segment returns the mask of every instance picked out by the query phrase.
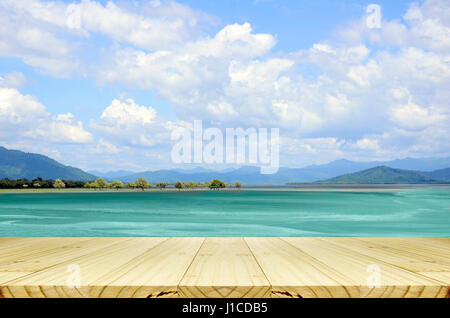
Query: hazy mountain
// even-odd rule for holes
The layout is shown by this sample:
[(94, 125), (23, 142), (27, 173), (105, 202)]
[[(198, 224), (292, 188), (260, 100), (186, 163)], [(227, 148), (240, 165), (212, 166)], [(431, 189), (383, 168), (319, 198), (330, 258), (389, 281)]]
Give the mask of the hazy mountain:
[(431, 178), (442, 180), (450, 180), (450, 168), (445, 168), (447, 169), (441, 169), (433, 171), (421, 171), (420, 173)]
[(133, 171), (123, 170), (112, 171), (102, 172), (95, 170), (89, 170), (87, 172), (93, 175), (104, 178), (109, 180), (110, 179), (119, 178), (130, 175), (134, 173)]
[(200, 182), (204, 181), (207, 182), (215, 178), (218, 178), (226, 182), (234, 182), (244, 180), (243, 182), (250, 183), (268, 183), (267, 177), (259, 174), (259, 168), (255, 167), (243, 167), (238, 169), (230, 171), (213, 171), (201, 169), (205, 171), (195, 172), (189, 171), (185, 172), (182, 170), (166, 170), (150, 171), (137, 173), (121, 178), (122, 181), (127, 182), (131, 182), (136, 180), (140, 177), (142, 177), (153, 183), (160, 181), (170, 182), (183, 181), (193, 181)]
[(185, 174), (205, 173), (214, 172), (215, 170), (206, 169), (201, 167), (200, 167), (196, 167), (192, 169), (171, 169), (171, 171), (173, 171)]
[(0, 178), (6, 178), (15, 179), (22, 178), (33, 179), (39, 177), (46, 179), (55, 179), (59, 178), (69, 180), (80, 180), (85, 181), (95, 179), (94, 175), (87, 173), (80, 169), (64, 165), (46, 156), (38, 154), (24, 152), (16, 150), (9, 150), (3, 147), (0, 147)]
[(283, 184), (293, 182), (312, 182), (320, 180), (324, 180), (345, 174), (352, 173), (379, 166), (388, 166), (394, 168), (409, 170), (435, 170), (450, 166), (450, 157), (448, 158), (433, 158), (415, 159), (409, 158), (383, 162), (379, 161), (369, 162), (356, 162), (343, 159), (320, 165), (312, 165), (302, 168), (287, 168), (281, 167), (276, 174), (268, 175), (261, 175), (259, 167), (246, 166), (236, 169), (229, 169), (222, 171), (214, 171), (198, 168), (191, 170), (163, 170), (142, 172), (133, 174), (129, 176), (122, 177), (121, 180), (126, 182), (135, 181), (138, 177), (143, 177), (152, 182), (165, 181), (169, 182), (182, 181), (208, 181), (214, 178), (218, 178), (230, 183), (240, 181), (246, 184)]
[(77, 180), (91, 180), (99, 176), (111, 181), (117, 179), (127, 182), (131, 182), (143, 176), (150, 182), (155, 183), (161, 181), (169, 182), (184, 181), (209, 181), (215, 177), (230, 183), (240, 181), (247, 185), (254, 184), (283, 184), (293, 182), (312, 182), (320, 180), (325, 180), (346, 174), (349, 174), (379, 166), (387, 166), (393, 168), (409, 170), (419, 170), (422, 176), (427, 176), (432, 179), (443, 179), (450, 180), (447, 169), (450, 165), (450, 157), (442, 158), (426, 158), (418, 159), (408, 158), (385, 162), (356, 162), (343, 159), (320, 165), (312, 165), (302, 168), (287, 168), (281, 167), (276, 174), (268, 175), (260, 174), (260, 167), (244, 166), (237, 169), (230, 168), (220, 171), (209, 170), (199, 167), (192, 169), (168, 169), (135, 173), (125, 170), (103, 172), (95, 171), (85, 172), (79, 169), (61, 164), (54, 160), (42, 155), (27, 153), (15, 150), (9, 150), (0, 146), (0, 178), (8, 177), (12, 179), (23, 178), (32, 179), (38, 177), (55, 179), (59, 178)]
[(428, 171), (432, 171), (440, 169), (444, 169), (450, 167), (450, 157), (444, 157), (440, 158), (413, 158), (397, 159), (392, 161), (378, 162), (378, 166), (384, 165), (393, 168), (403, 169), (407, 170)]
[(316, 172), (320, 174), (329, 175), (333, 174), (336, 176), (343, 174), (350, 173), (379, 166), (387, 166), (393, 168), (408, 170), (427, 171), (431, 171), (450, 167), (450, 157), (446, 157), (442, 158), (410, 158), (398, 159), (390, 161), (357, 162), (343, 159), (333, 161), (327, 164), (317, 165), (313, 165), (301, 168), (311, 173)]
[(442, 183), (441, 180), (434, 179), (424, 175), (417, 171), (398, 169), (392, 168), (385, 166), (379, 166), (354, 173), (346, 174), (323, 181), (325, 183), (343, 183), (350, 184), (354, 183), (363, 184), (429, 184)]

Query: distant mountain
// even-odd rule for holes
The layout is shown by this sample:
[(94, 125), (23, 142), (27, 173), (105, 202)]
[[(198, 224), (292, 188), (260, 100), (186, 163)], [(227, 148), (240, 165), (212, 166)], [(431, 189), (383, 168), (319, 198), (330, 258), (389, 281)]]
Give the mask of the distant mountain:
[(442, 157), (440, 158), (412, 158), (398, 159), (390, 161), (378, 162), (377, 166), (382, 166), (382, 165), (400, 169), (422, 171), (433, 171), (439, 169), (444, 169), (450, 167), (450, 157)]
[[(246, 184), (284, 184), (288, 182), (294, 182), (298, 181), (309, 182), (331, 177), (339, 174), (334, 174), (335, 169), (331, 168), (322, 170), (315, 168), (287, 168), (281, 167), (276, 174), (266, 175), (260, 174), (260, 167), (244, 166), (237, 169), (229, 169), (221, 171), (215, 171), (198, 168), (193, 171), (180, 169), (174, 170), (169, 170), (147, 171), (133, 174), (119, 179), (125, 182), (129, 182), (134, 181), (141, 176), (151, 182), (156, 182), (160, 181), (175, 182), (179, 180), (200, 182), (203, 181), (210, 181), (211, 179), (218, 178), (228, 183), (232, 183), (240, 181)], [(358, 168), (348, 169), (353, 172), (358, 170)]]
[(127, 176), (121, 177), (121, 180), (127, 182), (135, 181), (138, 177), (143, 177), (152, 182), (164, 181), (173, 182), (180, 180), (201, 182), (210, 180), (214, 178), (219, 178), (229, 183), (240, 181), (246, 184), (282, 184), (294, 182), (312, 182), (320, 180), (324, 180), (345, 174), (352, 173), (379, 166), (388, 166), (392, 168), (411, 170), (435, 170), (450, 166), (450, 157), (446, 158), (429, 158), (417, 159), (409, 158), (383, 162), (379, 161), (369, 162), (356, 162), (344, 159), (336, 160), (326, 164), (318, 165), (312, 165), (302, 168), (287, 168), (281, 167), (276, 174), (268, 175), (261, 175), (259, 167), (246, 166), (236, 169), (229, 169), (221, 171), (214, 171), (201, 168), (196, 168), (192, 170), (185, 170), (181, 169), (167, 170), (149, 171), (137, 173)]
[(326, 183), (367, 184), (432, 184), (441, 183), (444, 181), (440, 180), (434, 179), (424, 175), (417, 171), (398, 169), (391, 168), (386, 166), (379, 166), (354, 173), (346, 174), (326, 180), (320, 182)]
[(89, 170), (87, 172), (93, 175), (107, 179), (112, 179), (124, 177), (130, 175), (134, 173), (133, 171), (123, 170), (112, 171), (102, 172), (95, 170)]
[(408, 170), (429, 171), (450, 167), (450, 157), (444, 157), (442, 158), (410, 158), (398, 159), (390, 161), (357, 162), (344, 159), (336, 160), (326, 164), (318, 165), (311, 165), (300, 169), (306, 172), (326, 175), (326, 178), (354, 172), (379, 166), (387, 166), (393, 168)]
[(134, 174), (121, 178), (121, 181), (128, 182), (136, 181), (140, 177), (142, 177), (153, 183), (160, 181), (170, 182), (183, 181), (193, 181), (200, 182), (204, 181), (206, 182), (211, 180), (217, 178), (230, 183), (245, 180), (246, 184), (262, 183), (266, 183), (270, 182), (270, 178), (259, 173), (259, 167), (241, 167), (241, 168), (229, 171), (214, 171), (202, 169), (195, 169), (200, 172), (180, 170), (168, 170), (148, 171)]
[(216, 170), (211, 170), (200, 167), (196, 167), (192, 169), (170, 169), (173, 171), (185, 174), (206, 173), (215, 171)]
[(211, 180), (217, 178), (229, 183), (240, 181), (246, 185), (267, 184), (278, 185), (299, 182), (313, 182), (321, 180), (326, 180), (347, 174), (351, 174), (379, 166), (409, 170), (418, 170), (418, 174), (429, 179), (450, 180), (448, 168), (450, 164), (450, 157), (442, 158), (409, 158), (383, 162), (379, 161), (369, 162), (356, 162), (344, 159), (336, 160), (326, 164), (318, 165), (312, 165), (302, 168), (289, 168), (281, 167), (277, 173), (269, 175), (260, 174), (260, 167), (244, 166), (236, 169), (230, 168), (219, 171), (210, 170), (200, 167), (192, 169), (167, 169), (135, 173), (125, 170), (104, 172), (92, 171), (88, 173), (76, 168), (64, 165), (52, 159), (42, 155), (27, 153), (15, 150), (9, 150), (0, 146), (0, 178), (8, 177), (12, 179), (23, 178), (32, 179), (37, 177), (54, 179), (59, 178), (77, 180), (92, 180), (99, 176), (111, 181), (117, 179), (126, 182), (132, 182), (142, 177), (153, 183), (159, 182), (194, 181), (198, 182)]
[(450, 168), (445, 168), (447, 169), (441, 169), (433, 171), (421, 171), (420, 173), (431, 178), (442, 180), (450, 180)]
[(59, 178), (69, 180), (80, 180), (84, 181), (96, 179), (94, 175), (87, 173), (80, 169), (64, 165), (46, 156), (38, 154), (24, 152), (16, 150), (9, 150), (3, 147), (0, 147), (0, 178), (6, 178), (15, 179), (22, 178), (33, 179), (39, 177), (46, 179), (55, 179)]
[(182, 172), (174, 170), (170, 170), (162, 169), (164, 170), (151, 171), (147, 171), (133, 174), (120, 178), (121, 181), (126, 182), (133, 182), (142, 177), (148, 181), (154, 183), (161, 181), (165, 182), (169, 182), (173, 183), (177, 181), (194, 181), (199, 182), (203, 181), (207, 182), (221, 174), (214, 172)]

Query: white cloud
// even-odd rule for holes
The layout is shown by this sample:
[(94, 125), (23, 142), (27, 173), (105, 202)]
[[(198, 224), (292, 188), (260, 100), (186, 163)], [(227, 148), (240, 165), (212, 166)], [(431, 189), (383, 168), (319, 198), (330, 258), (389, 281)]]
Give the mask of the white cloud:
[(23, 126), (26, 130), (28, 125), (32, 125), (35, 118), (45, 115), (45, 107), (37, 101), (35, 97), (28, 95), (23, 95), (17, 90), (13, 88), (0, 88), (0, 113), (1, 129), (7, 131), (13, 126)]
[(183, 122), (173, 122), (167, 121), (157, 115), (156, 111), (151, 106), (141, 106), (136, 104), (134, 100), (130, 98), (122, 101), (114, 99), (110, 105), (104, 110), (99, 119), (91, 122), (91, 127), (102, 136), (102, 142), (99, 143), (99, 149), (115, 150), (121, 147), (152, 147), (164, 144), (168, 146), (171, 131), (179, 125), (183, 125)]
[(416, 130), (420, 130), (430, 126), (438, 124), (440, 122), (447, 121), (447, 123), (450, 119), (448, 116), (441, 114), (437, 113), (433, 113), (434, 108), (427, 109), (423, 108), (409, 100), (407, 105), (403, 105), (393, 108), (392, 111), (393, 120), (401, 127), (407, 129)]
[(34, 138), (41, 138), (47, 141), (57, 143), (61, 142), (66, 143), (87, 143), (93, 140), (91, 133), (85, 130), (81, 121), (77, 121), (71, 113), (61, 114), (52, 117), (51, 119), (47, 119), (41, 126), (28, 133), (28, 136)]
[(380, 78), (380, 69), (378, 64), (374, 60), (370, 60), (366, 65), (362, 65), (354, 66), (350, 67), (347, 74), (348, 78), (352, 80), (359, 85), (369, 87), (372, 81)]
[(356, 147), (361, 149), (368, 150), (378, 150), (380, 147), (378, 143), (378, 140), (374, 139), (365, 138), (358, 140), (356, 143)]
[[(351, 156), (360, 156), (365, 150), (370, 160), (375, 155), (386, 156), (400, 154), (416, 154), (421, 149), (429, 149), (419, 134), (407, 134), (406, 131), (422, 132), (432, 136), (432, 132), (450, 135), (449, 118), (450, 56), (446, 48), (448, 23), (446, 19), (450, 6), (444, 1), (426, 1), (422, 6), (412, 5), (402, 21), (382, 21), (382, 29), (367, 29), (365, 17), (340, 31), (341, 38), (314, 44), (308, 49), (286, 54), (273, 54), (275, 39), (272, 35), (253, 33), (249, 24), (226, 26), (213, 37), (187, 42), (183, 47), (159, 50), (151, 53), (132, 49), (118, 50), (114, 58), (104, 65), (100, 77), (105, 83), (115, 83), (155, 90), (170, 101), (180, 118), (209, 120), (220, 126), (281, 127), (281, 133), (293, 139), (325, 140), (334, 139), (346, 142), (334, 144), (336, 148), (326, 152), (333, 156), (342, 151)], [(300, 142), (303, 146), (297, 149), (320, 153), (315, 145)], [(432, 145), (438, 154), (445, 150), (445, 139)], [(312, 72), (306, 76), (299, 68), (305, 67)], [(390, 46), (398, 46), (393, 51)]]
[(19, 15), (9, 13), (8, 11), (2, 10), (2, 4), (0, 4), (0, 19), (2, 22), (0, 26), (0, 56), (9, 57), (17, 57), (23, 60), (23, 62), (52, 75), (59, 76), (67, 76), (73, 73), (79, 66), (79, 61), (72, 53), (75, 46), (62, 38), (57, 37), (45, 28), (40, 26), (27, 18)]
[(254, 60), (249, 62), (243, 61), (245, 62), (233, 60), (230, 63), (228, 72), (231, 83), (231, 85), (244, 86), (254, 89), (264, 90), (267, 88), (273, 88), (274, 83), (282, 73), (290, 69), (294, 65), (294, 61), (286, 59), (273, 58), (262, 61)]
[[(230, 72), (235, 75), (234, 71), (239, 63), (263, 55), (273, 47), (275, 39), (267, 34), (254, 34), (249, 24), (245, 23), (241, 25), (230, 25), (225, 27), (212, 38), (207, 38), (187, 43), (182, 47), (172, 50), (162, 50), (152, 53), (131, 49), (117, 51), (114, 57), (105, 65), (99, 75), (104, 84), (117, 82), (132, 87), (139, 87), (145, 89), (153, 89), (173, 103), (180, 113), (184, 113), (183, 118), (192, 118), (205, 113), (205, 109), (209, 109), (208, 114), (220, 116), (218, 112), (210, 111), (220, 105), (232, 116), (233, 112), (230, 107), (225, 107), (221, 100), (221, 93), (228, 88), (223, 86), (230, 81)], [(226, 98), (226, 103), (232, 105), (237, 112), (240, 105), (236, 105), (236, 101)], [(254, 69), (248, 73), (263, 71), (264, 63), (258, 66), (254, 63)], [(273, 64), (280, 63), (277, 59)], [(261, 74), (262, 81), (265, 74)], [(275, 70), (275, 66), (270, 66)]]
[(81, 122), (76, 120), (72, 114), (61, 114), (53, 116), (47, 112), (45, 106), (40, 103), (35, 97), (21, 94), (16, 88), (0, 88), (0, 132), (2, 137), (2, 141), (6, 142), (23, 138), (36, 140), (36, 138), (46, 143), (56, 142), (61, 143), (86, 143), (92, 141), (92, 136), (89, 132), (85, 131)]
[(92, 35), (97, 34), (105, 35), (117, 43), (130, 44), (148, 50), (154, 50), (182, 45), (188, 40), (198, 37), (201, 33), (200, 26), (204, 24), (216, 24), (215, 19), (208, 15), (173, 1), (167, 1), (150, 4), (117, 4), (110, 0), (104, 5), (97, 1), (85, 0), (78, 2), (65, 3), (60, 1), (22, 0), (2, 0), (0, 4), (0, 56), (21, 58), (23, 62), (51, 75), (61, 77), (67, 77), (77, 74), (85, 75), (93, 67), (87, 61), (83, 62), (80, 54), (83, 44), (88, 43)]
[(114, 124), (120, 126), (129, 126), (150, 124), (154, 122), (156, 117), (156, 111), (151, 107), (140, 106), (135, 103), (133, 99), (127, 99), (124, 101), (120, 101), (116, 99), (103, 111), (100, 119), (108, 123)]
[[(91, 68), (101, 83), (151, 90), (167, 100), (180, 120), (169, 122), (159, 116), (153, 107), (137, 105), (133, 100), (114, 100), (91, 125), (101, 138), (95, 149), (113, 155), (125, 147), (159, 147), (168, 141), (170, 129), (194, 119), (202, 119), (220, 127), (280, 127), (282, 136), (289, 144), (286, 151), (292, 155), (314, 155), (332, 159), (341, 156), (373, 159), (377, 156), (389, 157), (414, 155), (449, 154), (450, 46), (450, 2), (441, 0), (429, 0), (411, 5), (402, 20), (382, 21), (381, 29), (368, 29), (364, 17), (339, 30), (339, 36), (313, 44), (310, 48), (288, 53), (276, 52), (276, 36), (254, 32), (249, 23), (227, 25), (210, 37), (201, 32), (200, 23), (213, 23), (210, 17), (175, 2), (155, 2), (137, 6), (109, 2), (104, 5), (91, 0), (86, 0), (72, 6), (70, 12), (80, 14), (78, 23), (67, 25), (68, 3), (33, 1), (4, 1), (0, 7), (19, 16), (29, 17), (30, 23), (15, 25), (8, 14), (0, 29), (6, 40), (0, 40), (0, 55), (20, 57), (27, 63), (44, 69), (52, 74), (68, 74), (80, 68), (72, 54), (98, 34), (104, 35), (114, 43), (102, 53), (102, 63)], [(79, 123), (67, 114), (51, 119), (60, 125), (71, 120), (71, 129), (82, 129)], [(67, 34), (77, 40), (68, 41)], [(88, 138), (79, 132), (79, 139)]]
[(20, 72), (13, 72), (11, 73), (5, 74), (4, 76), (0, 76), (0, 87), (17, 88), (21, 88), (26, 85), (27, 80), (25, 76)]
[(228, 25), (212, 38), (207, 38), (187, 43), (182, 47), (172, 50), (159, 50), (153, 53), (130, 49), (119, 50), (100, 74), (100, 78), (107, 82), (118, 82), (147, 89), (156, 89), (169, 99), (180, 100), (188, 100), (195, 96), (196, 92), (190, 89), (204, 85), (211, 86), (211, 82), (217, 85), (227, 80), (228, 66), (233, 59), (247, 59), (262, 55), (274, 46), (275, 41), (273, 37), (267, 34), (252, 34), (250, 25), (246, 23), (242, 25)]
[(214, 116), (220, 118), (230, 117), (234, 117), (238, 114), (237, 113), (231, 104), (230, 104), (226, 102), (221, 102), (223, 103), (214, 104), (210, 104), (207, 106), (207, 110), (214, 114)]
[(122, 152), (122, 150), (120, 148), (113, 144), (109, 142), (104, 140), (105, 139), (100, 139), (96, 147), (96, 152), (100, 154), (117, 154)]
[(367, 15), (358, 20), (350, 23), (345, 27), (341, 27), (337, 33), (338, 37), (348, 43), (360, 43), (366, 40), (373, 44), (390, 45), (404, 47), (416, 47), (448, 53), (450, 50), (450, 13), (450, 6), (448, 0), (427, 0), (419, 5), (416, 1), (412, 3), (403, 17), (403, 21), (399, 20), (395, 20), (391, 21), (383, 20), (381, 24), (381, 28), (368, 28), (366, 21)]
[(132, 43), (138, 47), (150, 50), (166, 48), (181, 44), (186, 40), (190, 38), (198, 24), (205, 21), (212, 23), (213, 19), (204, 13), (197, 12), (183, 5), (176, 2), (158, 2), (151, 5), (143, 5), (135, 10), (136, 11), (123, 8), (112, 2), (107, 2), (106, 6), (94, 1), (84, 0), (73, 11), (79, 10), (80, 16), (80, 27), (88, 32), (100, 33), (122, 42)]
[(85, 37), (93, 33), (100, 33), (120, 42), (131, 43), (142, 48), (152, 50), (177, 45), (187, 40), (201, 23), (215, 23), (215, 19), (207, 14), (197, 11), (174, 1), (168, 1), (127, 5), (120, 5), (112, 1), (107, 1), (105, 5), (97, 1), (85, 0), (78, 2), (65, 3), (57, 1), (25, 0), (6, 0), (0, 5), (5, 10), (19, 16), (33, 19), (40, 24), (44, 23), (53, 27), (58, 27), (62, 31)]

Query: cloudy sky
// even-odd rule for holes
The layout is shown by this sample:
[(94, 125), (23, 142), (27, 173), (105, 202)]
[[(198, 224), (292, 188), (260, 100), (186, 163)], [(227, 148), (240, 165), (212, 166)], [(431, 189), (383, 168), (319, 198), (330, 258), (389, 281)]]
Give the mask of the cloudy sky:
[[(260, 0), (186, 1), (78, 1), (0, 0), (0, 146), (45, 154), (64, 163), (87, 169), (109, 170), (122, 169), (140, 171), (175, 166), (170, 160), (171, 132), (175, 127), (189, 127), (195, 119), (203, 120), (205, 127), (279, 127), (281, 139), (280, 162), (282, 166), (298, 167), (343, 158), (358, 160), (385, 160), (408, 157), (450, 156), (450, 0), (403, 1), (379, 0), (303, 0), (281, 1)], [(382, 18), (379, 26), (368, 6), (371, 2), (380, 6)]]

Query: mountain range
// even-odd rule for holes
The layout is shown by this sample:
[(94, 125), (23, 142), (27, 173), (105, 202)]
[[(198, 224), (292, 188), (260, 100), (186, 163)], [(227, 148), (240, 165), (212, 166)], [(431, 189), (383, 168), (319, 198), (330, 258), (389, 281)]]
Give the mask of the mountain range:
[(391, 168), (386, 166), (379, 166), (377, 167), (368, 169), (354, 173), (346, 174), (323, 181), (317, 183), (330, 183), (353, 184), (433, 184), (450, 183), (450, 178), (447, 177), (450, 171), (450, 168), (434, 171), (427, 174), (435, 176), (435, 178), (425, 175), (419, 171), (408, 170)]
[[(191, 171), (169, 170), (148, 171), (137, 173), (119, 178), (125, 182), (130, 182), (135, 180), (140, 177), (143, 177), (150, 181), (165, 180), (168, 182), (174, 182), (180, 180), (201, 182), (217, 178), (229, 183), (240, 181), (246, 184), (271, 184), (275, 185), (296, 182), (313, 182), (321, 180), (325, 180), (346, 174), (352, 173), (380, 166), (387, 166), (392, 168), (408, 170), (416, 170), (425, 175), (430, 174), (429, 178), (442, 179), (441, 174), (446, 172), (445, 168), (450, 167), (450, 157), (444, 158), (413, 158), (399, 159), (391, 161), (356, 162), (344, 159), (333, 161), (327, 164), (319, 165), (312, 165), (302, 168), (291, 168), (281, 167), (276, 174), (266, 175), (261, 175), (258, 167), (246, 166), (234, 170), (214, 171), (209, 171), (198, 167), (195, 172)], [(450, 179), (446, 177), (444, 180)]]
[(134, 173), (133, 171), (123, 170), (111, 171), (103, 172), (96, 170), (89, 170), (88, 173), (98, 177), (102, 177), (102, 178), (110, 180), (125, 177)]
[[(31, 179), (39, 177), (46, 179), (56, 179), (56, 178), (87, 181), (101, 176), (109, 181), (116, 179), (125, 182), (132, 182), (141, 177), (153, 183), (160, 182), (192, 181), (201, 182), (217, 178), (229, 183), (240, 181), (247, 185), (256, 184), (269, 184), (278, 185), (299, 182), (313, 182), (323, 180), (331, 181), (336, 177), (354, 173), (377, 167), (383, 166), (395, 169), (412, 170), (424, 177), (436, 180), (450, 180), (450, 157), (436, 158), (407, 158), (388, 161), (357, 162), (344, 159), (336, 160), (326, 164), (312, 165), (302, 168), (291, 168), (281, 167), (277, 173), (269, 175), (260, 174), (260, 167), (244, 166), (236, 169), (230, 168), (219, 171), (205, 169), (200, 167), (191, 170), (183, 169), (165, 169), (154, 171), (146, 171), (135, 173), (126, 170), (112, 171), (107, 172), (93, 171), (86, 172), (80, 169), (64, 165), (44, 155), (23, 152), (16, 150), (9, 150), (0, 146), (0, 178), (8, 178), (13, 179), (24, 178)], [(383, 181), (377, 177), (376, 180)], [(382, 175), (382, 171), (377, 171)]]
[(46, 156), (38, 154), (24, 152), (16, 150), (10, 150), (0, 146), (0, 178), (5, 178), (14, 179), (25, 178), (31, 180), (40, 177), (46, 179), (58, 179), (88, 181), (96, 178), (94, 175), (87, 173), (80, 169), (62, 164)]

